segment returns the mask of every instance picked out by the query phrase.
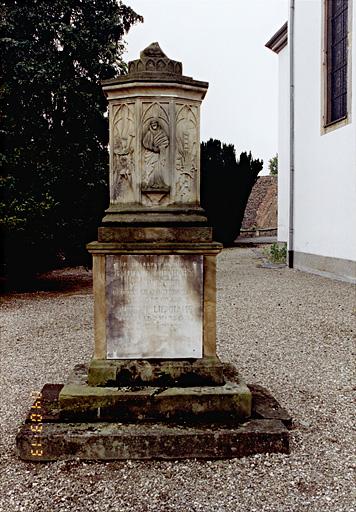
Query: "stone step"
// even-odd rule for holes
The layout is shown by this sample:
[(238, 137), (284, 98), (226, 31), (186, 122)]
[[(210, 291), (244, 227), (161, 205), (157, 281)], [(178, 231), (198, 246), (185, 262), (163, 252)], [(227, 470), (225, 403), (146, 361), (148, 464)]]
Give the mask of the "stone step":
[[(160, 422), (156, 421), (134, 423), (93, 421), (79, 422), (70, 423), (62, 420), (59, 404), (59, 395), (64, 386), (60, 384), (46, 384), (30, 409), (24, 424), (20, 427), (16, 440), (19, 457), (25, 460), (43, 462), (62, 459), (103, 460), (148, 459), (168, 459), (201, 458), (206, 459), (239, 457), (261, 453), (289, 453), (289, 429), (292, 425), (292, 420), (289, 414), (264, 387), (253, 385), (248, 386), (252, 394), (252, 403), (251, 418), (240, 424), (235, 420), (219, 422), (217, 417), (209, 422), (173, 421)], [(232, 367), (229, 372), (231, 379), (235, 374)]]
[(251, 415), (251, 404), (252, 398), (250, 390), (243, 381), (229, 382), (222, 386), (188, 387), (176, 387), (164, 388), (148, 386), (132, 388), (95, 387), (84, 384), (69, 384), (64, 386), (59, 395), (59, 402), (60, 416), (63, 420), (72, 421), (121, 421), (128, 422), (132, 421), (165, 420), (171, 421), (188, 419), (193, 420), (214, 420), (230, 418), (239, 421), (246, 419)]
[(85, 423), (81, 424), (53, 423), (45, 424), (41, 432), (35, 435), (31, 430), (29, 424), (22, 425), (16, 439), (18, 453), (22, 459), (41, 462), (59, 460), (98, 460), (102, 461), (136, 459), (218, 459), (240, 457), (261, 453), (289, 453), (289, 432), (280, 420), (252, 420), (234, 427), (205, 425), (197, 426), (176, 426), (159, 423), (141, 424), (97, 423), (89, 425)]

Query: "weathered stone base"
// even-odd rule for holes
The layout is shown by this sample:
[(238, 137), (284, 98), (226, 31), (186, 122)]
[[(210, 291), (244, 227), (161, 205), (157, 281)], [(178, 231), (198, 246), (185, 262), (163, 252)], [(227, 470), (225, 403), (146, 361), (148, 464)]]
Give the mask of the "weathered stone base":
[[(154, 384), (154, 380), (149, 380), (149, 384), (138, 386), (134, 379), (127, 382), (125, 386), (114, 387), (102, 386), (91, 386), (87, 384), (86, 377), (88, 373), (86, 365), (82, 365), (75, 368), (70, 377), (68, 382), (62, 389), (59, 395), (60, 418), (70, 421), (116, 421), (131, 422), (144, 421), (184, 421), (194, 419), (198, 421), (208, 420), (213, 421), (230, 420), (239, 421), (247, 419), (251, 414), (251, 405), (252, 395), (245, 383), (239, 378), (238, 374), (230, 376), (230, 380), (223, 378), (221, 385), (199, 386), (199, 375), (194, 385), (183, 387), (175, 385), (169, 385), (163, 381), (160, 386)], [(137, 369), (140, 361), (132, 362), (133, 367)], [(115, 361), (113, 367), (120, 366), (120, 361)], [(192, 364), (199, 369), (200, 361)], [(129, 362), (122, 365), (125, 369)], [(222, 372), (223, 366), (220, 362)]]
[(290, 416), (266, 390), (260, 386), (248, 385), (252, 395), (252, 405), (251, 418), (240, 424), (235, 420), (202, 422), (195, 420), (174, 422), (142, 421), (133, 423), (117, 422), (82, 422), (70, 423), (62, 420), (59, 402), (59, 395), (64, 385), (48, 385), (44, 386), (40, 400), (36, 402), (36, 409), (31, 408), (25, 423), (20, 429), (16, 438), (17, 447), (20, 458), (32, 461), (45, 461), (78, 459), (85, 460), (165, 459), (180, 459), (191, 458), (214, 459), (240, 457), (261, 453), (289, 453), (289, 431), (292, 421)]
[(233, 418), (237, 421), (249, 418), (251, 409), (251, 393), (244, 383), (228, 383), (223, 386), (211, 387), (181, 387), (164, 388), (148, 387), (126, 390), (122, 388), (92, 387), (85, 385), (68, 385), (63, 388), (60, 394), (60, 403), (61, 417), (67, 420), (77, 420), (79, 416), (82, 420), (98, 421), (119, 421), (166, 420), (175, 421), (186, 420), (192, 417), (211, 420), (218, 419)]
[(143, 386), (147, 385), (164, 387), (177, 386), (207, 386), (220, 385), (224, 384), (223, 365), (217, 357), (206, 357), (201, 359), (191, 360), (122, 360), (92, 359), (89, 366), (88, 375), (88, 386), (126, 386), (130, 385)]
[[(24, 425), (17, 437), (17, 445), (20, 456), (23, 460), (42, 461), (51, 461), (63, 459), (99, 460), (154, 459), (184, 459), (191, 458), (214, 459), (240, 457), (260, 453), (289, 453), (288, 431), (280, 420), (252, 420), (236, 427), (192, 426), (176, 426), (159, 423), (141, 424), (97, 423), (92, 425), (59, 423), (46, 425), (33, 444), (34, 435), (31, 431), (29, 425)], [(31, 456), (32, 444), (38, 445), (40, 440), (41, 456)]]

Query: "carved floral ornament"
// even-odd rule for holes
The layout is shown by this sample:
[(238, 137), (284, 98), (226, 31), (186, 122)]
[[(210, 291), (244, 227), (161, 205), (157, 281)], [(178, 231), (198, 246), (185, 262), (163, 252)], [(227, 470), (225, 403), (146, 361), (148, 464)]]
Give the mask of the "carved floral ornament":
[(176, 169), (177, 175), (176, 198), (179, 202), (183, 202), (193, 200), (196, 193), (197, 182), (198, 162), (200, 147), (198, 129), (198, 110), (196, 106), (188, 105), (177, 105), (176, 122)]
[(129, 104), (125, 103), (116, 108), (113, 120), (113, 141), (112, 172), (111, 195), (113, 200), (123, 199), (127, 202), (134, 201), (133, 179), (133, 175), (135, 167), (134, 159), (135, 137), (135, 132), (134, 103)]

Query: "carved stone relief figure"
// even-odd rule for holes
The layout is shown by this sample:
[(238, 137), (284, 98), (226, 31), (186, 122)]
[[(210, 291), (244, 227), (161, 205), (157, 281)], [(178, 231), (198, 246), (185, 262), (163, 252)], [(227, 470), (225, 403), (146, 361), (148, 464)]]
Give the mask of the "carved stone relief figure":
[(135, 201), (134, 192), (133, 177), (135, 169), (134, 156), (134, 141), (135, 137), (134, 126), (134, 104), (123, 104), (118, 107), (114, 114), (113, 125), (114, 129), (112, 163), (112, 174), (111, 201), (125, 203)]
[(197, 107), (189, 105), (177, 105), (176, 122), (176, 169), (177, 173), (176, 188), (176, 196), (175, 200), (178, 202), (195, 202), (197, 198), (197, 181), (198, 159), (198, 151), (200, 150), (197, 129)]
[(167, 163), (167, 158), (169, 142), (168, 136), (163, 129), (157, 119), (152, 119), (143, 135), (143, 146), (145, 149), (144, 157), (145, 167), (145, 186), (148, 188), (157, 189), (166, 188), (167, 186), (165, 179)]
[(145, 193), (149, 191), (160, 191), (167, 194), (169, 191), (169, 153), (170, 149), (169, 130), (169, 118), (167, 112), (168, 105), (162, 105), (158, 103), (153, 103), (144, 108), (142, 124), (143, 124), (142, 138), (143, 154), (143, 162), (142, 191)]

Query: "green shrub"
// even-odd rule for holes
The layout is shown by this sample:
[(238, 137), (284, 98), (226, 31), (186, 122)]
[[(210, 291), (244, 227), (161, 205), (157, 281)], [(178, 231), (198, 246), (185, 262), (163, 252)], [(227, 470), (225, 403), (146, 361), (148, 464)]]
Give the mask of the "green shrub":
[(287, 255), (287, 244), (285, 243), (282, 244), (274, 243), (268, 248), (267, 253), (267, 257), (274, 263), (286, 263)]
[(269, 164), (268, 167), (270, 172), (270, 176), (277, 176), (278, 174), (278, 154), (277, 154), (269, 160)]

